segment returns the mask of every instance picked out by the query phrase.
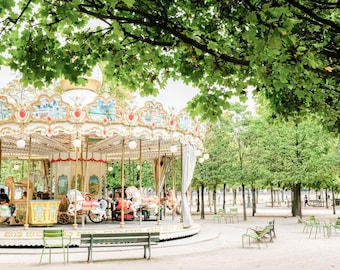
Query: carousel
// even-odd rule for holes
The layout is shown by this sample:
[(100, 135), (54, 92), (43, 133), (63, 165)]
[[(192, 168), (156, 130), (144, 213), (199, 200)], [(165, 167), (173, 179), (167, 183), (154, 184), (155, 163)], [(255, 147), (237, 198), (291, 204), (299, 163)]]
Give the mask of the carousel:
[[(159, 230), (163, 239), (181, 237), (198, 233), (199, 227), (192, 221), (187, 193), (191, 182), (197, 158), (206, 159), (208, 155), (203, 155), (205, 130), (204, 125), (192, 119), (185, 110), (176, 113), (166, 111), (161, 103), (148, 101), (142, 106), (121, 106), (113, 97), (97, 95), (102, 83), (102, 76), (99, 68), (95, 68), (91, 77), (84, 77), (88, 82), (84, 85), (73, 85), (67, 80), (61, 80), (62, 94), (43, 94), (28, 102), (17, 104), (8, 97), (0, 95), (0, 161), (27, 162), (27, 169), (23, 171), (21, 179), (16, 179), (11, 175), (5, 175), (1, 169), (1, 192), (7, 194), (8, 200), (1, 200), (0, 211), (0, 246), (21, 245), (37, 245), (41, 242), (42, 228), (48, 226), (66, 225), (70, 235), (77, 236), (81, 230), (89, 230), (91, 226), (96, 230), (101, 230), (95, 224), (107, 219), (108, 208), (112, 209), (113, 194), (107, 189), (107, 176), (113, 162), (121, 163), (121, 197), (129, 199), (134, 204), (133, 213), (122, 206), (115, 215), (118, 226), (110, 226), (110, 231), (126, 229), (129, 214), (140, 221), (134, 225), (136, 230)], [(152, 199), (143, 195), (143, 174), (139, 173), (138, 185), (134, 187), (127, 187), (125, 182), (124, 167), (126, 163), (133, 161), (140, 169), (144, 161), (152, 163), (155, 195)], [(167, 224), (161, 220), (161, 198), (167, 197), (172, 200), (180, 200), (180, 219)], [(175, 159), (181, 159), (181, 190), (176, 190), (175, 178), (172, 181), (172, 189), (165, 195), (165, 174), (172, 168)], [(43, 173), (38, 186), (31, 165), (38, 160)], [(152, 225), (143, 226), (146, 211), (150, 212), (152, 208), (157, 218)], [(93, 221), (91, 225), (86, 224), (86, 220)], [(130, 232), (132, 225), (128, 224)]]

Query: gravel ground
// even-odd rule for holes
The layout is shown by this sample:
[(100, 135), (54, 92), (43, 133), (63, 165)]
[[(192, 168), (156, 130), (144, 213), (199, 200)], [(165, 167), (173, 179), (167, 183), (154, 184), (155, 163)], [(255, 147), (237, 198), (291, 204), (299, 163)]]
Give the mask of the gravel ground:
[[(340, 250), (340, 233), (336, 234), (333, 230), (329, 238), (324, 236), (322, 231), (309, 239), (309, 234), (303, 232), (303, 225), (299, 223), (296, 217), (291, 217), (288, 208), (263, 208), (258, 210), (257, 215), (253, 217), (248, 216), (245, 222), (241, 217), (239, 223), (214, 223), (212, 215), (207, 215), (204, 221), (197, 216), (193, 216), (195, 223), (200, 224), (201, 229), (200, 233), (191, 237), (159, 243), (157, 246), (153, 246), (151, 252), (151, 260), (143, 259), (143, 247), (127, 248), (98, 248), (94, 250), (93, 257), (94, 263), (87, 263), (87, 250), (80, 248), (70, 248), (69, 263), (64, 266), (61, 250), (53, 250), (52, 264), (48, 264), (48, 255), (44, 256), (43, 263), (39, 266), (41, 248), (0, 248), (1, 269), (9, 270), (30, 269), (93, 269), (97, 270), (114, 268), (122, 270), (141, 269), (153, 270), (182, 269), (212, 270), (217, 269), (263, 269), (267, 270), (294, 269), (323, 270), (340, 268), (340, 257), (334, 250)], [(263, 226), (275, 218), (275, 229), (277, 237), (266, 247), (264, 243), (259, 250), (253, 241), (249, 247), (247, 242), (245, 248), (242, 248), (242, 235), (248, 227)], [(323, 208), (307, 208), (302, 210), (305, 217), (314, 215), (327, 221), (338, 216), (332, 214), (332, 210)]]

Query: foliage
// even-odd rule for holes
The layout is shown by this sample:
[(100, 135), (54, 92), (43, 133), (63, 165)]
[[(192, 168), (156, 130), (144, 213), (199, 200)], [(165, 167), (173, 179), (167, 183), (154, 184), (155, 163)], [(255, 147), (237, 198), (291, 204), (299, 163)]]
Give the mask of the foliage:
[(261, 114), (251, 118), (245, 114), (244, 107), (235, 107), (229, 112), (218, 123), (212, 124), (208, 130), (205, 146), (210, 155), (210, 159), (197, 166), (195, 173), (196, 185), (199, 180), (211, 189), (217, 185), (220, 189), (225, 182), (228, 187), (238, 187), (242, 185), (253, 190), (270, 188), (279, 189), (293, 189), (298, 185), (304, 188), (317, 190), (326, 189), (339, 191), (339, 164), (340, 157), (338, 152), (339, 146), (339, 137), (334, 137), (319, 124), (319, 119), (312, 117), (304, 117), (292, 118), (288, 121), (281, 118), (271, 118), (270, 110), (262, 108)]
[(315, 120), (309, 119), (299, 123), (288, 121), (276, 121), (272, 123), (261, 122), (259, 121), (250, 126), (250, 129), (257, 133), (252, 148), (252, 153), (255, 157), (254, 161), (264, 170), (267, 182), (271, 186), (285, 188), (290, 188), (295, 184), (300, 183), (303, 187), (313, 189), (328, 188), (332, 187), (332, 180), (330, 180), (331, 171), (340, 165), (336, 161), (339, 157), (336, 151), (332, 150), (332, 146), (338, 139), (331, 137), (329, 133), (325, 132)]
[(339, 106), (339, 69), (340, 13), (337, 0), (320, 1), (302, 0), (275, 1), (263, 0), (228, 1), (156, 0), (118, 0), (106, 1), (78, 0), (69, 1), (53, 0), (7, 0), (1, 1), (0, 10), (0, 65), (4, 64), (23, 73), (25, 83), (33, 83), (39, 87), (55, 78), (67, 78), (75, 82), (79, 75), (87, 73), (96, 63), (105, 63), (105, 75), (112, 80), (112, 85), (121, 85), (133, 90), (142, 90), (143, 95), (156, 95), (158, 87), (163, 87), (169, 78), (182, 80), (200, 89), (200, 94), (193, 99), (188, 107), (194, 115), (202, 115), (204, 119), (217, 119), (229, 106), (229, 99), (233, 94), (245, 98), (245, 88), (253, 86), (268, 99), (275, 112), (284, 116), (317, 112), (322, 115), (324, 124), (338, 132), (340, 127)]
[[(129, 163), (131, 164), (125, 163), (124, 166), (125, 186), (135, 186), (139, 187), (139, 173), (140, 173), (137, 169), (137, 163), (135, 162)], [(107, 179), (109, 189), (116, 188), (121, 186), (121, 162), (116, 162), (109, 165), (112, 167), (112, 171), (108, 172)], [(143, 188), (150, 188), (148, 187), (154, 188), (155, 184), (154, 181), (154, 177), (152, 171), (152, 167), (151, 163), (147, 161), (143, 161), (142, 166), (142, 184)]]
[(220, 119), (217, 123), (210, 123), (206, 137), (207, 137), (205, 144), (206, 150), (209, 154), (210, 158), (204, 162), (196, 172), (196, 177), (199, 179), (204, 179), (206, 187), (221, 186), (221, 184), (227, 184), (228, 187), (236, 187), (248, 180), (246, 169), (248, 163), (244, 161), (249, 158), (247, 152), (247, 148), (252, 139), (247, 136), (246, 131), (250, 116), (245, 107), (239, 104), (233, 104), (230, 111), (224, 114), (224, 117)]

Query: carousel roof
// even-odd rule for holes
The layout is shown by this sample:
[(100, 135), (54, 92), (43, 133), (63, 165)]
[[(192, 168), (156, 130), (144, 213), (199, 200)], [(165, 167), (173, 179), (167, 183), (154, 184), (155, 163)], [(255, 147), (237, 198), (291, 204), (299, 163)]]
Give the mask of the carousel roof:
[[(85, 87), (75, 87), (67, 81), (63, 81), (62, 85), (65, 91), (63, 95), (56, 94), (50, 95), (43, 94), (39, 96), (32, 102), (20, 105), (10, 102), (6, 96), (0, 96), (0, 127), (1, 159), (51, 159), (51, 156), (60, 153), (75, 152), (74, 139), (81, 139), (82, 152), (100, 153), (105, 155), (105, 160), (112, 162), (121, 160), (123, 151), (123, 141), (124, 143), (124, 159), (139, 159), (141, 154), (142, 159), (150, 159), (155, 158), (159, 155), (180, 155), (180, 145), (190, 143), (198, 149), (203, 150), (203, 143), (205, 130), (204, 125), (192, 119), (184, 109), (177, 114), (167, 112), (161, 103), (148, 101), (141, 108), (124, 107), (118, 104), (113, 97), (96, 96), (95, 91), (100, 85), (98, 80), (89, 79)], [(18, 140), (25, 140), (25, 144), (18, 144)], [(177, 146), (178, 151), (174, 152), (174, 146)]]

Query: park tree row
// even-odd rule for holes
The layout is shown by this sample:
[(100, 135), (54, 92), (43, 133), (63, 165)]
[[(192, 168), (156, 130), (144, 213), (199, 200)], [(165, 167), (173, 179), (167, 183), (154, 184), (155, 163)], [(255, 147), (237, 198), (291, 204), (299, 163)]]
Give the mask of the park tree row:
[[(252, 199), (252, 214), (256, 215), (257, 189), (282, 190), (287, 189), (292, 191), (292, 204), (291, 208), (293, 216), (302, 215), (301, 200), (301, 189), (326, 190), (334, 195), (340, 191), (339, 168), (340, 159), (339, 148), (340, 144), (339, 137), (335, 136), (324, 129), (316, 117), (296, 118), (285, 120), (274, 118), (267, 112), (255, 117), (246, 113), (242, 107), (237, 106), (234, 111), (227, 112), (217, 124), (211, 124), (205, 145), (210, 155), (209, 160), (197, 165), (195, 172), (193, 186), (197, 188), (207, 188), (215, 194), (217, 189), (226, 190), (226, 188), (241, 188), (244, 219), (246, 219), (246, 192), (251, 189)], [(236, 192), (232, 201), (236, 204)], [(222, 201), (225, 208), (225, 194)]]

